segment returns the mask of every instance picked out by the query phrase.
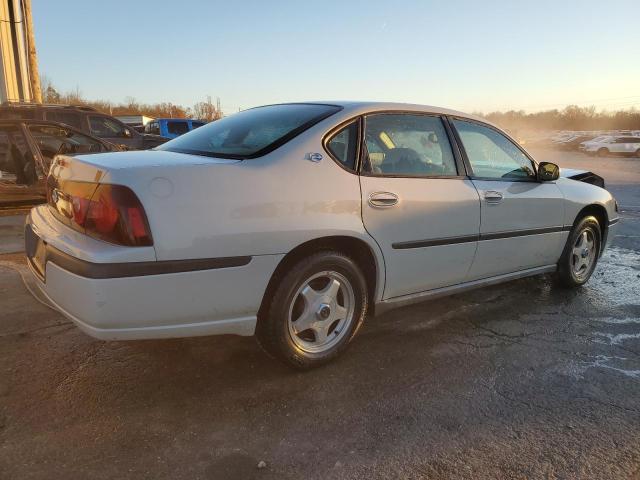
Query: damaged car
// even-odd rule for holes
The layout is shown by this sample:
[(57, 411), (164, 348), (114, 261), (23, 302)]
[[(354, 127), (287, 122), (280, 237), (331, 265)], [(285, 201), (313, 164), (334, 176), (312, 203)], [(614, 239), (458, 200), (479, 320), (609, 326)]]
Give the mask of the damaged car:
[(554, 274), (557, 288), (582, 286), (589, 280), (619, 219), (617, 203), (596, 176), (587, 172), (568, 172), (570, 179), (554, 163), (539, 162), (498, 127), (481, 118), (448, 109), (417, 105), (363, 102), (273, 104), (243, 111), (191, 131), (150, 151), (57, 155), (47, 181), (47, 203), (32, 210), (25, 225), (26, 253), (36, 284), (58, 309), (89, 335), (106, 340), (144, 339), (226, 334), (255, 335), (268, 353), (296, 368), (312, 368), (343, 354), (367, 317), (402, 306), (533, 275)]

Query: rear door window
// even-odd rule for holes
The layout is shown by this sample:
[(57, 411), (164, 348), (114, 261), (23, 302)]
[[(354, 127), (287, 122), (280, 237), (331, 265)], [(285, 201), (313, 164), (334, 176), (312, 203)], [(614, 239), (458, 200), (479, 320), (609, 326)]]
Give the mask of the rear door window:
[(167, 121), (167, 127), (168, 133), (177, 135), (181, 135), (189, 131), (188, 124), (186, 121)]
[(18, 126), (2, 126), (0, 129), (0, 197), (1, 203), (6, 203), (14, 197), (15, 200), (19, 200), (32, 194), (30, 190), (22, 191), (11, 188), (17, 185), (28, 186), (35, 185), (44, 173), (40, 165), (36, 164), (35, 159), (21, 130)]
[(254, 108), (237, 113), (208, 124), (199, 128), (188, 135), (178, 137), (156, 148), (156, 149), (226, 158), (254, 158), (265, 154), (285, 143), (315, 124), (340, 110), (338, 106), (318, 104), (281, 104)]
[(31, 124), (28, 127), (33, 139), (37, 144), (44, 159), (49, 166), (56, 154), (81, 154), (102, 152), (107, 150), (103, 144), (92, 138), (83, 134), (74, 131), (70, 129), (62, 128), (55, 125), (37, 125)]
[(45, 117), (47, 120), (59, 122), (77, 128), (81, 128), (81, 119), (80, 114), (75, 112), (55, 111), (45, 111)]
[(441, 118), (437, 116), (414, 114), (375, 114), (366, 116), (365, 127), (365, 141), (367, 153), (363, 167), (363, 171), (374, 175), (393, 176), (415, 176), (419, 177), (442, 176), (457, 176), (457, 170), (455, 160), (447, 134)]

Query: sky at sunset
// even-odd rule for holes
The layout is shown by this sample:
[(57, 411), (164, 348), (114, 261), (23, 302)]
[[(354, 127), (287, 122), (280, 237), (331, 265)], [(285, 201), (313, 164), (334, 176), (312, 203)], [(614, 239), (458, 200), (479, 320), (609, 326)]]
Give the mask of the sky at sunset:
[(261, 104), (291, 101), (341, 99), (395, 101), (437, 105), (468, 111), (523, 109), (530, 111), (564, 107), (568, 104), (593, 105), (600, 109), (640, 108), (640, 0), (582, 1), (376, 1), (216, 1), (32, 0), (40, 71), (61, 91), (79, 88), (85, 98), (123, 102), (126, 96), (147, 103), (166, 101), (189, 106), (209, 95), (220, 97), (225, 114)]

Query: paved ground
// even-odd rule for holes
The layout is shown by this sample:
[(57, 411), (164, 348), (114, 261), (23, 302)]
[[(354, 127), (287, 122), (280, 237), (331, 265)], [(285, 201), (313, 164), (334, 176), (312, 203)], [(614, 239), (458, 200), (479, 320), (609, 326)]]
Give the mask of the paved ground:
[(547, 277), (527, 279), (389, 313), (368, 323), (345, 356), (327, 367), (308, 373), (295, 373), (266, 358), (251, 338), (227, 337), (103, 344), (82, 334), (58, 314), (31, 298), (20, 279), (19, 255), (0, 257), (0, 478), (23, 479), (147, 478), (151, 479), (416, 478), (640, 478), (640, 160), (591, 160), (581, 156), (541, 152), (539, 158), (559, 161), (564, 166), (586, 166), (604, 175), (624, 208), (620, 233), (587, 287), (569, 292), (555, 289)]

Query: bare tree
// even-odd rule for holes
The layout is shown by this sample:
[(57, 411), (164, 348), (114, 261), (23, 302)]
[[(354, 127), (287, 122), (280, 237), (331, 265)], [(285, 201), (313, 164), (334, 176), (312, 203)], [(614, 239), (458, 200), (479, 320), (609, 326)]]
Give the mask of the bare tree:
[(75, 90), (62, 93), (55, 88), (52, 82), (47, 76), (43, 75), (41, 81), (44, 103), (58, 103), (90, 106), (101, 112), (113, 115), (126, 115), (135, 114), (158, 118), (166, 117), (177, 118), (195, 117), (208, 121), (212, 121), (222, 117), (219, 97), (214, 104), (211, 96), (207, 97), (206, 101), (197, 103), (192, 109), (168, 102), (162, 102), (150, 104), (138, 103), (134, 96), (126, 96), (123, 103), (115, 104), (110, 101), (102, 100), (85, 100), (78, 85)]
[(49, 77), (42, 75), (40, 81), (42, 92), (42, 99), (44, 103), (61, 103), (61, 96), (59, 92), (55, 88)]
[(218, 97), (216, 100), (216, 105), (213, 104), (211, 96), (207, 96), (206, 101), (198, 102), (193, 107), (193, 115), (194, 117), (208, 122), (217, 120), (222, 118), (222, 114), (220, 104), (220, 100)]

